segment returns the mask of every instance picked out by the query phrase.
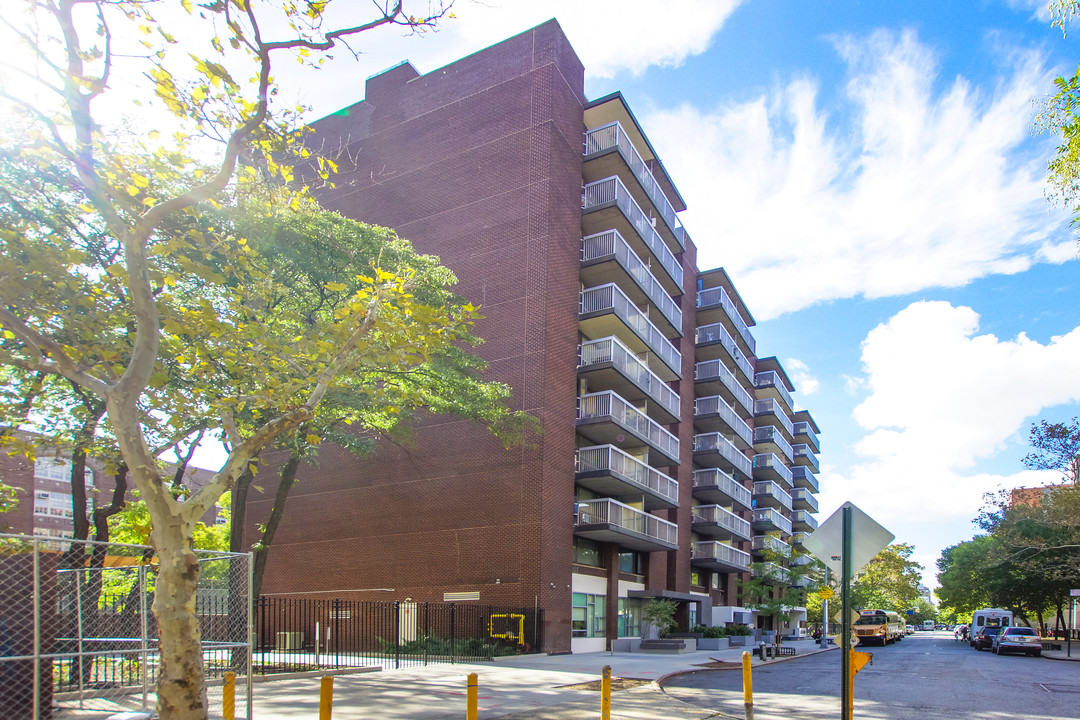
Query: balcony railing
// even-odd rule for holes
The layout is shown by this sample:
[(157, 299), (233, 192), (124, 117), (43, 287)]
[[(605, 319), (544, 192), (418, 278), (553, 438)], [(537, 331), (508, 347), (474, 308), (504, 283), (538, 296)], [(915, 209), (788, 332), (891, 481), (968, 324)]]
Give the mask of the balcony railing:
[(719, 505), (700, 505), (693, 508), (692, 515), (692, 524), (714, 525), (724, 529), (736, 536), (743, 539), (751, 539), (751, 523)]
[(754, 414), (755, 418), (762, 418), (764, 422), (768, 422), (770, 417), (774, 418), (782, 428), (786, 430), (789, 437), (793, 437), (793, 425), (791, 420), (783, 408), (777, 401), (772, 398), (759, 399), (754, 401)]
[(774, 371), (764, 371), (756, 374), (754, 380), (755, 387), (759, 389), (771, 389), (775, 391), (786, 405), (789, 412), (793, 409), (794, 405), (791, 395), (786, 386), (780, 374)]
[(793, 487), (793, 477), (790, 469), (773, 453), (761, 453), (754, 455), (752, 463), (755, 478), (759, 477), (770, 479), (770, 475), (774, 473), (780, 481), (787, 487)]
[(616, 369), (662, 407), (671, 415), (678, 417), (681, 411), (681, 401), (679, 395), (616, 337), (609, 337), (584, 342), (579, 345), (579, 369), (587, 369), (592, 366), (610, 363)]
[(779, 429), (770, 425), (766, 425), (754, 428), (754, 445), (765, 444), (774, 444), (781, 452), (782, 456), (786, 458), (790, 461), (793, 459), (791, 444), (785, 439)]
[(775, 507), (777, 504), (789, 512), (792, 508), (792, 496), (783, 489), (778, 483), (770, 481), (760, 481), (753, 484), (753, 496), (757, 505), (771, 505)]
[(752, 576), (757, 577), (765, 577), (780, 583), (788, 583), (790, 575), (786, 569), (774, 562), (764, 562), (755, 566), (752, 570)]
[(800, 487), (795, 487), (792, 492), (792, 509), (809, 510), (816, 513), (819, 509), (818, 501), (808, 488)]
[(735, 571), (749, 571), (751, 558), (750, 554), (717, 541), (694, 542), (691, 546), (691, 562), (696, 564), (715, 565)]
[(707, 325), (699, 326), (696, 331), (696, 344), (700, 346), (711, 344), (720, 344), (728, 353), (738, 368), (749, 382), (754, 376), (754, 371), (752, 365), (739, 348), (733, 337), (722, 323), (714, 323)]
[(625, 294), (614, 282), (599, 286), (583, 289), (580, 294), (579, 312), (582, 316), (606, 312), (614, 312), (676, 376), (681, 378), (681, 354), (672, 343)]
[(624, 482), (631, 488), (650, 493), (663, 499), (671, 506), (678, 506), (678, 482), (674, 479), (612, 445), (580, 447), (576, 452), (575, 472), (579, 475), (585, 474), (606, 473)]
[(717, 468), (707, 468), (693, 471), (693, 488), (698, 496), (708, 499), (716, 497), (714, 493), (722, 493), (725, 498), (744, 508), (750, 508), (752, 504), (752, 496), (751, 491), (728, 474)]
[(756, 354), (756, 341), (750, 332), (749, 328), (738, 311), (737, 307), (723, 287), (714, 287), (698, 291), (696, 304), (699, 309), (707, 308), (713, 306), (718, 305), (723, 309), (738, 333), (745, 343), (750, 354)]
[(678, 240), (681, 247), (685, 248), (681, 227), (676, 212), (648, 167), (619, 123), (616, 121), (607, 125), (592, 129), (585, 133), (585, 157), (615, 147), (650, 199), (662, 219)]
[(695, 399), (695, 417), (706, 417), (712, 415), (716, 415), (740, 438), (745, 442), (748, 448), (753, 445), (753, 430), (721, 396), (709, 396)]
[(694, 436), (694, 453), (700, 453), (710, 452), (718, 454), (723, 458), (733, 467), (748, 477), (752, 475), (753, 471), (751, 460), (747, 457), (729, 440), (720, 433), (703, 433)]
[(814, 516), (808, 511), (800, 510), (794, 512), (792, 518), (793, 526), (798, 525), (802, 529), (809, 528), (810, 533), (818, 528), (818, 522)]
[(780, 554), (786, 558), (790, 553), (791, 549), (789, 544), (776, 537), (765, 535), (759, 535), (752, 538), (752, 550), (761, 552), (766, 550)]
[(802, 436), (807, 438), (807, 442), (815, 452), (820, 452), (820, 445), (818, 436), (814, 431), (810, 423), (805, 421), (801, 421), (793, 423), (793, 434), (796, 436)]
[(574, 523), (576, 527), (600, 525), (610, 525), (613, 529), (650, 541), (674, 548), (678, 547), (677, 534), (677, 525), (609, 498), (576, 502)]
[(819, 484), (817, 479), (813, 472), (807, 467), (797, 465), (790, 469), (792, 473), (793, 485), (799, 488), (805, 488), (814, 493), (819, 493)]
[(776, 510), (769, 508), (755, 508), (753, 511), (753, 521), (754, 525), (771, 526), (788, 535), (792, 534), (792, 526), (791, 521)]
[(677, 260), (653, 225), (651, 220), (640, 208), (626, 187), (616, 175), (584, 185), (584, 196), (583, 211), (587, 212), (599, 206), (614, 203), (622, 212), (625, 217), (677, 287), (682, 288), (683, 271)]
[(793, 446), (793, 458), (796, 463), (803, 464), (815, 472), (819, 471), (819, 464), (816, 456), (807, 444), (799, 444)]
[(606, 391), (582, 395), (578, 399), (577, 419), (580, 421), (608, 419), (633, 434), (639, 439), (649, 444), (675, 462), (679, 462), (679, 439), (613, 391)]
[(613, 257), (642, 290), (652, 303), (678, 332), (682, 332), (682, 312), (679, 306), (663, 287), (648, 267), (633, 250), (617, 230), (612, 229), (581, 238), (581, 259), (583, 264), (606, 257)]
[(700, 382), (720, 381), (724, 388), (728, 390), (736, 402), (740, 404), (748, 414), (754, 412), (754, 400), (748, 391), (740, 384), (730, 369), (719, 359), (700, 361), (695, 364), (695, 381)]

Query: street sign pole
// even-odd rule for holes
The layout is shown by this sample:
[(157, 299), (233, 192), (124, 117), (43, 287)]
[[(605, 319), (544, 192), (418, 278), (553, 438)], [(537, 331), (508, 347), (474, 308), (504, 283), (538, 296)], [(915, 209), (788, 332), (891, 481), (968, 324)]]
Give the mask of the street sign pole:
[(852, 570), (852, 508), (845, 505), (842, 509), (842, 551), (841, 596), (842, 612), (841, 635), (841, 700), (842, 720), (852, 720), (851, 636), (851, 625), (849, 618), (851, 611), (850, 589)]
[[(829, 603), (827, 597), (823, 599), (823, 610), (822, 614), (823, 622), (822, 636), (820, 642), (820, 647), (825, 648), (828, 644), (828, 626), (829, 618), (828, 609)], [(825, 566), (824, 587), (828, 588), (828, 566)]]

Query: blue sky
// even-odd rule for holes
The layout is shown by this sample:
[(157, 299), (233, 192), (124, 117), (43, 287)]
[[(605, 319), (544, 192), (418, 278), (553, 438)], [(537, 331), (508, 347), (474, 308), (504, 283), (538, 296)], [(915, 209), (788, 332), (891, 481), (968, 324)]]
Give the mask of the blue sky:
[[(459, 3), (454, 20), (426, 38), (373, 37), (359, 63), (337, 61), (318, 79), (307, 78), (297, 96), (319, 116), (362, 97), (362, 78), (408, 58), (422, 74), (555, 16), (586, 66), (586, 93), (595, 98), (620, 89), (630, 103), (688, 204), (682, 220), (699, 247), (702, 267), (725, 266), (755, 315), (759, 352), (778, 355), (798, 385), (796, 396), (822, 426), (821, 520), (849, 499), (915, 548), (931, 586), (941, 548), (971, 538), (983, 492), (1056, 479), (1023, 470), (1029, 426), (1038, 418), (1066, 419), (1080, 412), (1080, 263), (1067, 216), (1045, 201), (1045, 165), (1055, 139), (1031, 131), (1035, 113), (1053, 78), (1080, 63), (1078, 40), (1051, 27), (1042, 3), (998, 0), (968, 2), (738, 1), (653, 3), (635, 1)], [(342, 78), (356, 78), (356, 92), (350, 95)]]

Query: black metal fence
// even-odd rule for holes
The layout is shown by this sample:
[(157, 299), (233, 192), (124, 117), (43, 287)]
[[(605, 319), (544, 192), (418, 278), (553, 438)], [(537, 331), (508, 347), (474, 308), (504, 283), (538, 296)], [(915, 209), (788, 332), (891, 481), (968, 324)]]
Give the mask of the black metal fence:
[(533, 608), (502, 607), (469, 603), (384, 602), (263, 596), (256, 603), (255, 625), (254, 672), (264, 674), (375, 665), (390, 669), (440, 663), (473, 662), (506, 655), (539, 652), (543, 646), (542, 629), (543, 613)]

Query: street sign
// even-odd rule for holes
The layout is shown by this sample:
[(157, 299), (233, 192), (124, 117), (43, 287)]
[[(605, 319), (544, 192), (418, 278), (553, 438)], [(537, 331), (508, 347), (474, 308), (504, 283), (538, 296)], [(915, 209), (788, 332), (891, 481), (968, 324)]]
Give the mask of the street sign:
[(827, 600), (833, 597), (834, 591), (830, 588), (825, 587), (817, 591), (817, 593), (823, 600)]
[(810, 535), (805, 536), (803, 545), (814, 555), (838, 575), (842, 575), (842, 563), (843, 529), (842, 512), (844, 507), (852, 507), (852, 560), (850, 570), (852, 574), (856, 573), (893, 540), (895, 536), (851, 503), (847, 502), (838, 509)]
[[(848, 620), (847, 625), (852, 625), (860, 616), (860, 612), (853, 610), (851, 610), (848, 616)], [(833, 620), (838, 623), (843, 623), (843, 610), (839, 609), (832, 617)]]
[(1080, 589), (1070, 589), (1070, 596), (1073, 597), (1080, 597)]

